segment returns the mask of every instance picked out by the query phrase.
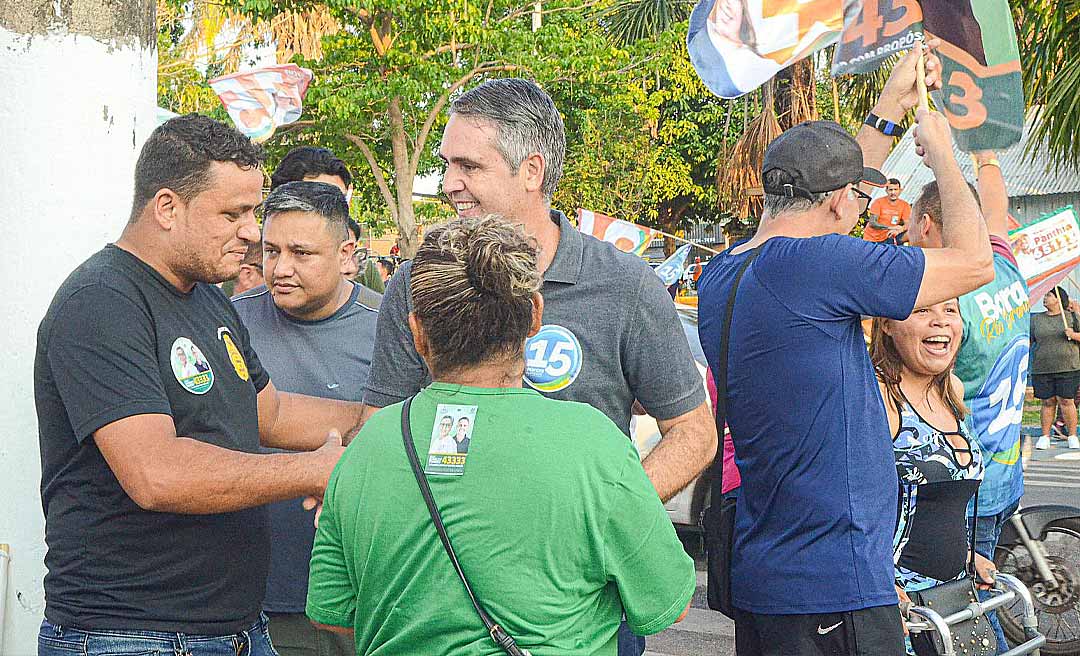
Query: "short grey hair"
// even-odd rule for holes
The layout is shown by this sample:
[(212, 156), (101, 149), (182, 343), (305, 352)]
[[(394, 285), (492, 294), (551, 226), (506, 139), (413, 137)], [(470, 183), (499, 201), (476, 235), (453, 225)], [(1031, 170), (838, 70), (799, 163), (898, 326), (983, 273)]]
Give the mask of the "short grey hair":
[(274, 189), (262, 203), (263, 221), (267, 222), (275, 215), (287, 212), (301, 212), (317, 214), (324, 219), (328, 232), (332, 235), (339, 235), (343, 241), (350, 238), (349, 225), (349, 208), (344, 196), (339, 188), (328, 183), (309, 181), (299, 181), (284, 184)]
[[(788, 196), (768, 194), (764, 194), (764, 201), (763, 214), (774, 217), (784, 213), (809, 211), (823, 203), (834, 192), (811, 193), (811, 199), (801, 196)], [(770, 170), (764, 175), (763, 186), (768, 187), (778, 187), (790, 181), (785, 172), (778, 170)]]
[(497, 128), (498, 136), (495, 147), (510, 168), (516, 171), (531, 153), (538, 153), (544, 158), (545, 168), (541, 190), (547, 200), (551, 200), (563, 172), (566, 145), (564, 124), (551, 98), (534, 82), (520, 78), (490, 79), (462, 95), (451, 104), (450, 114), (487, 121)]

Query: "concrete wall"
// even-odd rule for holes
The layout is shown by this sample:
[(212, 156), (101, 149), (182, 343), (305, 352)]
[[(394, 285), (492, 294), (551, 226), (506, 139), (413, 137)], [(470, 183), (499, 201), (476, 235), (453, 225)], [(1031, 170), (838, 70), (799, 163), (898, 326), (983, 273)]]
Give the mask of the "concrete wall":
[(5, 388), (0, 406), (0, 543), (10, 543), (11, 557), (0, 629), (0, 655), (20, 656), (36, 654), (36, 633), (43, 614), (44, 526), (39, 492), (40, 470), (32, 372), (37, 327), (57, 287), (76, 265), (108, 242), (117, 238), (130, 210), (133, 166), (140, 146), (154, 126), (156, 99), (155, 17), (153, 1), (3, 0), (0, 4), (0, 79), (4, 80), (4, 101), (0, 103), (0, 217), (5, 239), (0, 274), (5, 290), (0, 331), (0, 352), (5, 353)]

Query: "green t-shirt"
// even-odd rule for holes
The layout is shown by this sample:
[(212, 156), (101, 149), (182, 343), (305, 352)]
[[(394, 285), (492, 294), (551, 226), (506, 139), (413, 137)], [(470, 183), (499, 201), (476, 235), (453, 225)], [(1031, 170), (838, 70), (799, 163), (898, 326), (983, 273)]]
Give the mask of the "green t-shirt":
[[(461, 475), (426, 475), (462, 567), (484, 608), (524, 647), (536, 654), (616, 655), (616, 631), (624, 611), (632, 630), (647, 636), (671, 625), (688, 605), (696, 586), (693, 562), (684, 551), (630, 441), (604, 414), (585, 404), (548, 399), (528, 388), (486, 389), (434, 383), (419, 393), (411, 408), (411, 427), (420, 462), (427, 468), (440, 431), (435, 422), (447, 416), (470, 431)], [(306, 614), (318, 623), (354, 628), (357, 654), (501, 654), (483, 627), (443, 549), (407, 460), (400, 430), (401, 403), (376, 412), (352, 442), (331, 476), (312, 554)], [(461, 463), (461, 456), (447, 456), (445, 462)]]

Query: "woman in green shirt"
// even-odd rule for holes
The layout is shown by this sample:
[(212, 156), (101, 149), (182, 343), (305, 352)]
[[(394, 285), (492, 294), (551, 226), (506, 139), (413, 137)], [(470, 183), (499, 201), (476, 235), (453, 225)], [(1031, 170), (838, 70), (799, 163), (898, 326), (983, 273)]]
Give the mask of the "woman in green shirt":
[(1030, 336), (1032, 359), (1032, 385), (1035, 397), (1042, 401), (1041, 414), (1042, 435), (1036, 440), (1035, 449), (1047, 449), (1050, 445), (1050, 431), (1060, 408), (1066, 425), (1069, 449), (1080, 448), (1080, 441), (1077, 437), (1077, 409), (1074, 398), (1080, 385), (1080, 319), (1073, 312), (1066, 310), (1069, 302), (1067, 292), (1058, 286), (1046, 294), (1042, 300), (1047, 312), (1031, 314)]
[[(540, 330), (543, 307), (535, 244), (519, 229), (495, 217), (456, 219), (429, 232), (413, 261), (410, 274), (412, 311), (409, 318), (417, 349), (435, 381), (414, 398), (409, 416), (413, 443), (461, 565), (484, 609), (531, 654), (616, 655), (616, 632), (624, 613), (631, 628), (640, 635), (654, 634), (684, 617), (697, 584), (692, 560), (686, 555), (630, 441), (604, 414), (588, 405), (549, 399), (522, 385), (526, 339)], [(437, 536), (403, 448), (400, 403), (373, 414), (350, 444), (329, 482), (311, 561), (307, 613), (315, 624), (353, 633), (358, 654), (501, 654), (477, 615)], [(453, 455), (436, 455), (441, 420), (448, 415), (467, 430), (468, 448)]]

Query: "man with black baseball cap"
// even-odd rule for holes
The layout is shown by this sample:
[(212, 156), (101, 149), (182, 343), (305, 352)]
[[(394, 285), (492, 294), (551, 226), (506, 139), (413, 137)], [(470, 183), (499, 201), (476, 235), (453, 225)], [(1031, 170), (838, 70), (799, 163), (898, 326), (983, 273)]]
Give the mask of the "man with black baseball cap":
[(841, 189), (850, 184), (856, 185), (862, 182), (879, 187), (886, 185), (886, 177), (876, 169), (863, 166), (863, 154), (858, 142), (839, 125), (830, 121), (808, 121), (792, 127), (774, 140), (766, 150), (761, 177), (767, 181), (764, 188), (765, 194), (788, 198), (802, 198), (813, 201), (820, 194)]
[[(903, 632), (893, 579), (892, 542), (897, 494), (895, 466), (885, 411), (860, 329), (861, 315), (906, 318), (914, 309), (954, 298), (987, 282), (994, 275), (986, 228), (953, 155), (949, 126), (941, 113), (918, 112), (917, 150), (942, 186), (945, 248), (931, 251), (868, 242), (847, 236), (870, 200), (859, 184), (885, 184), (885, 177), (865, 163), (879, 164), (887, 151), (872, 133), (861, 132), (858, 142), (833, 122), (805, 122), (785, 132), (768, 147), (763, 162), (764, 211), (756, 235), (713, 259), (700, 280), (698, 331), (714, 377), (719, 370), (720, 337), (730, 292), (738, 284), (731, 320), (726, 381), (726, 409), (741, 477), (731, 574), (738, 656), (838, 654), (885, 656), (904, 654)], [(915, 57), (909, 55), (894, 71), (882, 99), (901, 103), (889, 113), (899, 119), (915, 102)], [(940, 64), (931, 57), (926, 78), (935, 85)], [(750, 262), (739, 282), (736, 274)]]

